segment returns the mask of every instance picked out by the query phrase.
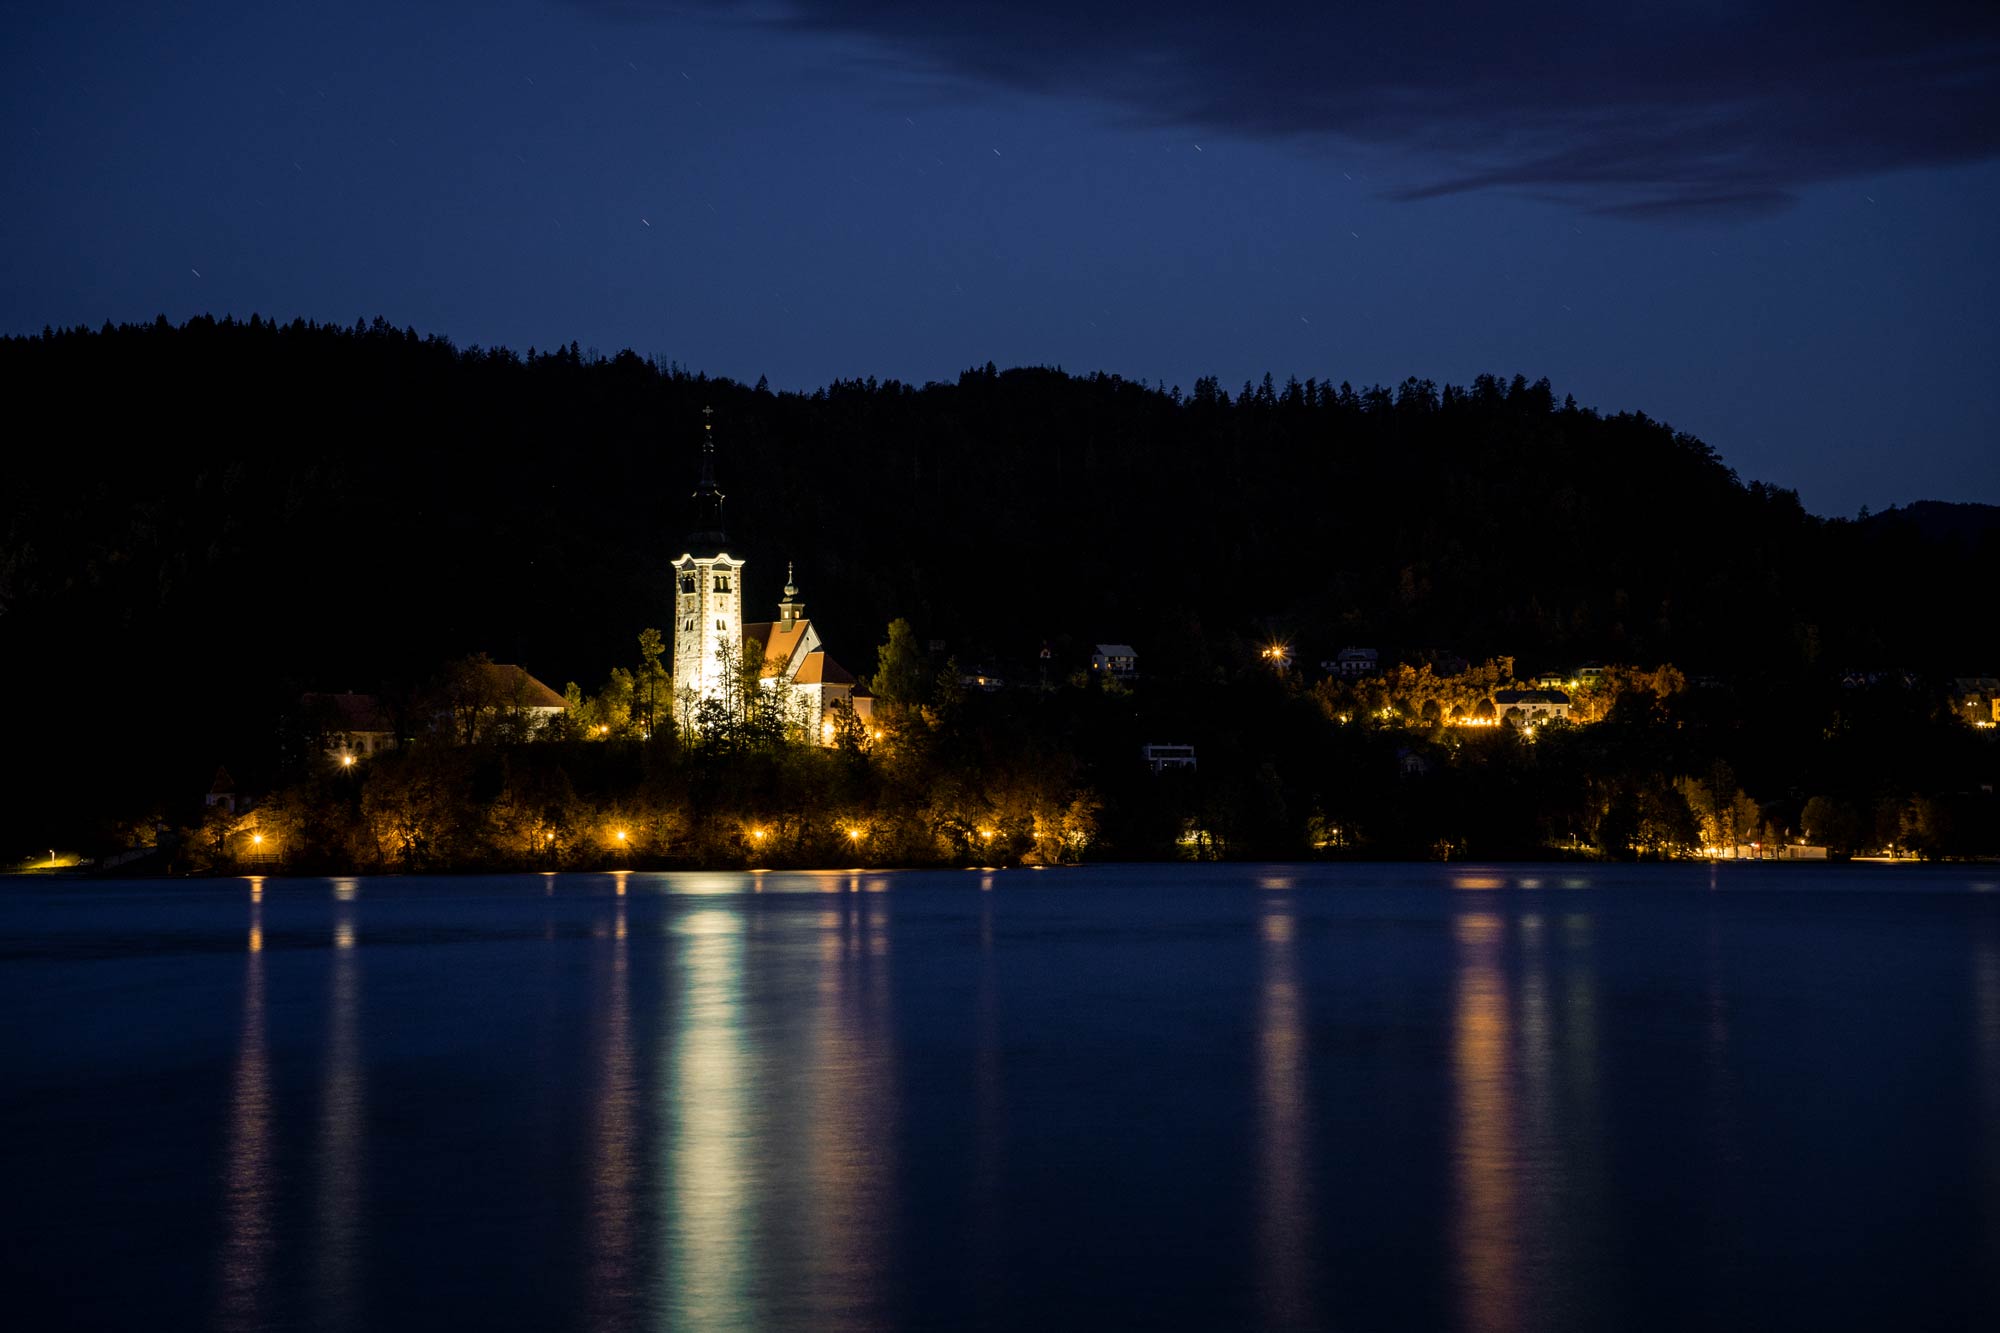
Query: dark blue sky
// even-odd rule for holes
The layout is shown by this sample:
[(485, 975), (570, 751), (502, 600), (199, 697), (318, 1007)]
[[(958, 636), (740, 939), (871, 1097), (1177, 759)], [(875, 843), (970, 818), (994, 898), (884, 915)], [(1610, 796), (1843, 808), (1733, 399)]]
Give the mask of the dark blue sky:
[(1212, 372), (1230, 386), (1267, 371), (1366, 382), (1524, 372), (1603, 410), (1641, 409), (1704, 437), (1746, 476), (1791, 486), (1823, 514), (1929, 497), (2000, 502), (2000, 5), (1745, 4), (1535, 7), (1532, 16), (1468, 4), (910, 3), (294, 3), (15, 7), (2, 18), (6, 209), (0, 216), (0, 329), (217, 313), (387, 318), (469, 343), (634, 349), (740, 379), (808, 389), (834, 377), (948, 378), (969, 364), (1047, 363), (1181, 384)]

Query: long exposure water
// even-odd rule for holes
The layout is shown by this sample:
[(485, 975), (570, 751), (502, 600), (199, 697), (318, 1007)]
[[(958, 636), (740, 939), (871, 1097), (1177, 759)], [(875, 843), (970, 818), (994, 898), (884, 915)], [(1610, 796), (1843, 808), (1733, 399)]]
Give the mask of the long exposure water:
[(2000, 868), (1354, 866), (973, 871), (0, 883), (0, 1228), (8, 1325), (17, 1328), (1286, 1328), (2000, 1328)]

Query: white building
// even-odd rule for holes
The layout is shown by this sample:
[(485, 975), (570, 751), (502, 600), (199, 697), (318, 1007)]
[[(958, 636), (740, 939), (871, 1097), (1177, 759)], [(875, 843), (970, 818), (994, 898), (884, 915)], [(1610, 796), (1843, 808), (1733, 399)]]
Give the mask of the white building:
[(807, 619), (790, 571), (776, 621), (746, 623), (743, 619), (743, 580), (746, 560), (728, 554), (722, 508), (724, 496), (716, 482), (710, 409), (704, 409), (701, 471), (694, 498), (695, 520), (687, 551), (674, 562), (676, 592), (672, 674), (678, 717), (685, 728), (705, 700), (732, 706), (752, 669), (760, 687), (785, 691), (787, 716), (817, 739), (832, 740), (830, 709), (844, 700), (864, 722), (872, 711), (872, 698), (855, 677), (824, 651), (816, 627)]
[(741, 572), (746, 562), (726, 553), (722, 508), (724, 498), (715, 478), (711, 409), (704, 409), (700, 478), (694, 496), (694, 530), (688, 534), (689, 549), (673, 563), (676, 574), (674, 649), (671, 678), (684, 720), (704, 700), (728, 700), (732, 690), (731, 676), (738, 667), (742, 632)]
[(1511, 721), (1520, 724), (1568, 719), (1572, 705), (1570, 697), (1563, 691), (1537, 689), (1533, 690), (1500, 690), (1493, 695), (1493, 703), (1496, 714), (1502, 722)]
[(1137, 677), (1136, 651), (1132, 646), (1124, 644), (1097, 644), (1091, 660), (1091, 669), (1095, 673), (1121, 680), (1131, 680)]

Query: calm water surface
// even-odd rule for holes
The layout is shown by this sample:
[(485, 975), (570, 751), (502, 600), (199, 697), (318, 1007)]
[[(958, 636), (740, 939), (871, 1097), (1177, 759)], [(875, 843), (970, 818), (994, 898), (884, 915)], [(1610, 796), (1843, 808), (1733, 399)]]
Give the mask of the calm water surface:
[(13, 1328), (1130, 1328), (1544, 1329), (2000, 1328), (2000, 869), (1343, 866), (783, 875), (731, 874), (0, 884), (0, 1286)]

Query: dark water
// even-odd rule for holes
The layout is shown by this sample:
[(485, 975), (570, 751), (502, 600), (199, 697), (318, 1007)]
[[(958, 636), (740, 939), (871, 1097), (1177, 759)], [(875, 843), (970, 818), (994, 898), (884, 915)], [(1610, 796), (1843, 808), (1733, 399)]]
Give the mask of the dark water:
[(14, 1328), (603, 1328), (1316, 1327), (1366, 1329), (2000, 1328), (2000, 869), (1724, 868), (1127, 868), (1043, 873), (607, 876), (178, 883), (0, 882), (0, 1292)]

